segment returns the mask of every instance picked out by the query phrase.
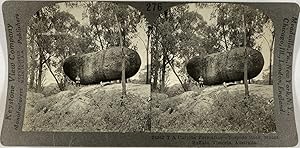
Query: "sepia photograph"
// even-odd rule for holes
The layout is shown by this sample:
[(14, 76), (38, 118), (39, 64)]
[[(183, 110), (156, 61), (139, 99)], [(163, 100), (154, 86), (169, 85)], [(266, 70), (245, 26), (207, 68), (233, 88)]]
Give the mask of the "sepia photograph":
[(262, 11), (242, 4), (220, 3), (189, 3), (172, 7), (160, 15), (152, 26), (151, 37), (151, 119), (151, 132), (176, 133), (272, 133), (276, 132), (274, 109), (273, 82), (272, 73), (274, 43), (275, 37), (273, 23), (271, 19)]
[(300, 12), (299, 4), (273, 0), (269, 2), (254, 2), (238, 1), (234, 2), (202, 1), (189, 2), (179, 1), (170, 2), (162, 1), (38, 1), (16, 1), (3, 1), (0, 13), (3, 13), (3, 35), (5, 82), (2, 107), (3, 113), (0, 132), (0, 143), (5, 146), (21, 146), (130, 147), (290, 147), (298, 144), (299, 138), (297, 131), (297, 100), (295, 86), (295, 61), (298, 49), (297, 25)]
[(28, 63), (27, 80), (27, 93), (24, 120), (22, 131), (73, 132), (142, 132), (149, 131), (149, 122), (150, 124), (149, 111), (150, 86), (146, 77), (150, 73), (149, 64), (149, 58), (147, 40), (147, 21), (140, 11), (128, 5), (110, 2), (63, 2), (48, 6), (42, 8), (33, 15), (29, 21), (26, 38), (27, 44), (27, 59)]
[(154, 22), (149, 23), (143, 15), (136, 9), (128, 5), (109, 2), (64, 2), (44, 7), (33, 15), (28, 24), (26, 37), (28, 51), (27, 94), (23, 127), (23, 131), (94, 132), (158, 132), (221, 133), (271, 133), (276, 131), (274, 112), (272, 74), (274, 39), (274, 28), (271, 19), (260, 10), (239, 4), (217, 3), (191, 3), (175, 6), (162, 12)]

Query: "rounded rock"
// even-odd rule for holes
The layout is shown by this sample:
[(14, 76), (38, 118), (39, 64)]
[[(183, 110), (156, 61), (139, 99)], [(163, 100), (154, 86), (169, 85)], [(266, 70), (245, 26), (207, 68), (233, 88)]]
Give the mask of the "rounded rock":
[[(196, 81), (198, 81), (199, 77), (202, 76), (204, 80), (202, 81), (206, 85), (212, 85), (221, 84), (224, 82), (230, 82), (243, 80), (244, 76), (244, 56), (245, 48), (241, 47), (237, 48), (224, 52), (220, 52), (201, 57), (197, 56), (190, 59), (186, 66), (188, 74)], [(248, 55), (248, 79), (251, 79), (257, 76), (261, 71), (264, 65), (264, 60), (262, 54), (258, 51), (254, 49), (246, 47)]]
[[(79, 55), (75, 55), (68, 58), (64, 61), (63, 68), (64, 72), (70, 79), (74, 81), (77, 76), (79, 76), (81, 84), (96, 84), (102, 82), (110, 81), (115, 80), (121, 80), (122, 70), (122, 49), (119, 47), (113, 47), (106, 50), (95, 52)], [(135, 51), (124, 47), (123, 49), (126, 56), (126, 78), (129, 78), (133, 76), (137, 73), (139, 69), (141, 64), (141, 60), (139, 54)]]

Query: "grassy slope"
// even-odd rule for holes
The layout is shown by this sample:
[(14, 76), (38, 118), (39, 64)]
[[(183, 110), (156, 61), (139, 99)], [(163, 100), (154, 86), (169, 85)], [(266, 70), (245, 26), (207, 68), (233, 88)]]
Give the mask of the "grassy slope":
[(244, 85), (236, 85), (225, 88), (222, 86), (216, 86), (208, 87), (203, 90), (186, 92), (173, 97), (169, 97), (164, 94), (152, 94), (151, 111), (149, 102), (146, 101), (150, 95), (150, 86), (139, 84), (127, 84), (128, 98), (121, 100), (121, 88), (120, 84), (115, 84), (102, 87), (98, 85), (92, 85), (65, 91), (52, 95), (46, 97), (42, 94), (28, 92), (23, 130), (26, 131), (65, 131), (78, 132), (82, 131), (91, 132), (140, 132), (149, 130), (150, 122), (151, 117), (151, 131), (156, 132), (182, 132), (213, 133), (223, 133), (227, 132), (236, 133), (266, 133), (275, 131), (275, 127), (273, 111), (273, 96), (272, 85), (261, 85), (253, 84), (249, 85), (251, 97), (246, 101), (243, 96), (244, 90)]
[(127, 99), (121, 99), (121, 84), (115, 84), (102, 87), (99, 85), (93, 85), (60, 92), (57, 94), (45, 97), (41, 94), (28, 92), (26, 106), (23, 130), (26, 131), (60, 131), (81, 132), (79, 131), (94, 132), (98, 131), (105, 132), (134, 132), (147, 131), (148, 127), (147, 125), (149, 121), (148, 113), (149, 104), (147, 101), (150, 95), (150, 85), (134, 84), (127, 84)]
[(274, 109), (273, 96), (273, 90), (271, 85), (263, 85), (251, 84), (249, 85), (250, 93), (250, 99), (244, 99), (244, 87), (241, 83), (240, 85), (234, 85), (226, 88), (222, 86), (212, 86), (198, 92), (190, 91), (174, 97), (162, 99), (163, 94), (153, 94), (152, 113), (152, 131), (163, 132), (186, 132), (209, 133), (265, 133), (274, 132), (276, 128), (274, 122), (273, 107)]

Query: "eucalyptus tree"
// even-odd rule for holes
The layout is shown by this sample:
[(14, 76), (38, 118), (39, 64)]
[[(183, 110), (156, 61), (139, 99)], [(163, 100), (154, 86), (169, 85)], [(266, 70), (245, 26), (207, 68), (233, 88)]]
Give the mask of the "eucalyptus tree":
[[(261, 11), (257, 9), (244, 5), (237, 4), (233, 4), (218, 3), (216, 4), (210, 5), (216, 9), (212, 14), (211, 17), (216, 20), (216, 27), (218, 31), (216, 33), (218, 34), (220, 42), (219, 43), (223, 50), (227, 51), (237, 47), (249, 47), (254, 49), (261, 50), (261, 46), (257, 43), (257, 39), (264, 33), (264, 26), (269, 22), (270, 18)], [(245, 92), (245, 96), (249, 96), (248, 86), (247, 81), (248, 80), (247, 73), (247, 67), (248, 55), (245, 50), (244, 72)]]
[[(33, 88), (33, 83), (36, 78), (36, 86), (35, 91), (40, 92), (42, 91), (42, 76), (45, 75), (46, 70), (48, 69), (54, 78), (58, 85), (61, 90), (63, 90), (63, 79), (61, 78), (62, 74), (62, 61), (69, 55), (77, 51), (77, 39), (75, 34), (79, 23), (71, 14), (60, 10), (60, 6), (56, 5), (45, 7), (35, 13), (32, 17), (29, 23), (27, 31), (27, 36), (29, 53), (30, 67), (31, 71), (29, 74), (29, 88)], [(37, 76), (33, 75), (35, 70), (37, 72)]]
[[(259, 35), (263, 33), (263, 28), (265, 24), (269, 21), (269, 17), (259, 10), (245, 5), (237, 4), (215, 3), (217, 4), (211, 5), (215, 9), (211, 16), (212, 19), (216, 19), (216, 23), (217, 33), (220, 37), (221, 44), (224, 50), (229, 50), (233, 48), (238, 47), (244, 46), (243, 39), (243, 23), (245, 22), (246, 32), (246, 36), (247, 42), (245, 46), (254, 48), (258, 49), (261, 47), (257, 46), (256, 40), (259, 36)], [(242, 16), (244, 15), (244, 21), (243, 22)]]
[[(189, 5), (180, 5), (171, 8), (160, 15), (153, 26), (153, 31), (151, 55), (152, 59), (152, 75), (153, 89), (158, 89), (163, 93), (166, 89), (165, 82), (167, 73), (165, 72), (170, 68), (174, 73), (181, 84), (184, 90), (189, 89), (184, 86), (185, 77), (187, 76), (187, 72), (183, 72), (185, 76), (180, 76), (175, 68), (184, 69), (185, 65), (190, 58), (196, 55), (202, 54), (206, 54), (206, 50), (203, 46), (205, 45), (204, 40), (206, 33), (204, 33), (207, 29), (207, 25), (202, 16), (195, 12), (189, 11)], [(160, 87), (157, 85), (160, 84)]]
[[(66, 3), (67, 7), (76, 8), (80, 7), (84, 8), (83, 19), (87, 19), (88, 23), (86, 27), (90, 28), (90, 34), (94, 37), (95, 44), (99, 46), (99, 49), (94, 50), (104, 50), (112, 46), (120, 46), (118, 31), (119, 33), (118, 24), (120, 22), (121, 31), (123, 38), (124, 47), (128, 47), (133, 46), (131, 40), (137, 31), (137, 25), (141, 22), (142, 16), (141, 12), (134, 8), (128, 5), (124, 4), (119, 4), (111, 2), (94, 2), (91, 1), (87, 2), (72, 2)], [(115, 19), (115, 16), (117, 16), (118, 20)]]

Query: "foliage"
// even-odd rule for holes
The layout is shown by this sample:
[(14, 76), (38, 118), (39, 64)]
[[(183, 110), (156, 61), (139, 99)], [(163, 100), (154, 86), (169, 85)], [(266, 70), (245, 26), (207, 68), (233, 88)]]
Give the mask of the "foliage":
[[(37, 93), (42, 91), (43, 84), (41, 83), (42, 79), (41, 75), (45, 75), (45, 70), (48, 69), (56, 80), (58, 85), (61, 90), (63, 89), (63, 81), (64, 76), (61, 74), (62, 68), (61, 68), (63, 60), (68, 56), (74, 52), (78, 51), (77, 38), (73, 35), (76, 34), (76, 30), (79, 22), (75, 20), (74, 16), (66, 12), (60, 11), (58, 5), (52, 5), (54, 6), (45, 7), (37, 12), (33, 16), (29, 22), (27, 33), (28, 46), (29, 52), (30, 69), (31, 71), (29, 75), (30, 80), (30, 87), (32, 90), (35, 79), (37, 79), (36, 88)], [(35, 69), (37, 66), (37, 70), (38, 75), (39, 76), (35, 77)], [(57, 69), (52, 70), (54, 66)]]
[[(265, 25), (270, 23), (270, 19), (262, 12), (256, 9), (243, 5), (237, 4), (215, 3), (209, 4), (186, 4), (173, 7), (160, 15), (153, 26), (153, 30), (151, 44), (152, 67), (151, 71), (152, 81), (152, 87), (161, 91), (163, 91), (164, 81), (164, 71), (171, 71), (172, 65), (174, 68), (173, 72), (182, 83), (182, 87), (186, 90), (190, 90), (190, 87), (186, 84), (193, 83), (193, 81), (186, 72), (186, 64), (188, 60), (195, 56), (204, 56), (208, 54), (230, 50), (234, 48), (243, 46), (243, 27), (242, 15), (245, 16), (247, 46), (259, 50), (261, 49), (261, 44), (257, 42), (259, 38), (263, 37), (264, 29)], [(193, 6), (199, 9), (212, 8), (213, 10), (210, 20), (212, 22), (208, 24), (198, 12), (193, 10)]]
[[(118, 25), (117, 27), (118, 21), (121, 25), (122, 35), (124, 39), (124, 47), (131, 47), (131, 40), (133, 36), (137, 31), (137, 26), (140, 22), (142, 18), (142, 14), (138, 11), (128, 5), (119, 4), (108, 2), (73, 2), (69, 3), (66, 3), (68, 7), (82, 7), (86, 9), (83, 13), (83, 19), (88, 19), (89, 21), (88, 27), (90, 28), (90, 34), (94, 40), (93, 42), (98, 45), (101, 50), (107, 49), (108, 47), (115, 46), (119, 46), (118, 31)], [(118, 20), (115, 19), (115, 16), (117, 16)]]
[(243, 30), (242, 25), (243, 27), (242, 15), (246, 16), (245, 17), (246, 31), (247, 47), (251, 47), (253, 48), (260, 49), (260, 47), (256, 46), (256, 40), (263, 31), (264, 25), (269, 21), (269, 17), (259, 10), (244, 5), (236, 4), (217, 3), (211, 6), (215, 8), (215, 11), (211, 14), (211, 19), (216, 19), (216, 25), (214, 26), (217, 31), (216, 33), (219, 37), (218, 43), (223, 50), (229, 50), (233, 48), (245, 46), (243, 43)]
[[(124, 46), (136, 49), (136, 47), (130, 43), (137, 30), (136, 28), (142, 17), (140, 12), (127, 5), (124, 5), (107, 2), (67, 2), (45, 7), (34, 14), (29, 23), (27, 31), (28, 52), (29, 74), (28, 80), (29, 84), (29, 88), (37, 92), (41, 92), (44, 86), (42, 82), (42, 78), (49, 71), (55, 80), (59, 89), (63, 91), (70, 81), (63, 72), (62, 66), (65, 59), (70, 56), (75, 54), (88, 53), (106, 49), (112, 46), (119, 46), (117, 21), (121, 22), (122, 30), (122, 35), (124, 39)], [(85, 11), (83, 15), (83, 19), (87, 19), (89, 23), (85, 24), (80, 23), (72, 14), (66, 11), (63, 11), (62, 7), (75, 9), (79, 7), (84, 7)], [(114, 17), (117, 16), (118, 20)]]
[[(165, 87), (166, 71), (171, 68), (173, 69), (173, 72), (177, 74), (174, 67), (178, 67), (182, 69), (189, 58), (193, 56), (198, 55), (207, 54), (207, 46), (211, 46), (210, 40), (205, 40), (206, 36), (208, 36), (207, 32), (205, 32), (209, 30), (206, 23), (201, 15), (195, 12), (189, 11), (189, 5), (181, 5), (170, 8), (171, 9), (164, 12), (164, 14), (161, 14), (153, 26), (152, 40), (151, 41), (153, 46), (151, 50), (152, 60), (152, 80), (154, 89), (158, 89), (158, 80), (160, 87), (160, 91), (164, 91)], [(159, 73), (161, 74), (159, 78)], [(178, 76), (179, 80), (181, 78)]]

